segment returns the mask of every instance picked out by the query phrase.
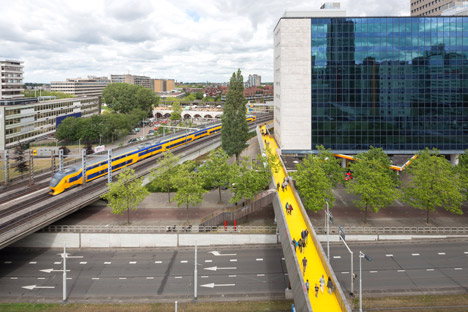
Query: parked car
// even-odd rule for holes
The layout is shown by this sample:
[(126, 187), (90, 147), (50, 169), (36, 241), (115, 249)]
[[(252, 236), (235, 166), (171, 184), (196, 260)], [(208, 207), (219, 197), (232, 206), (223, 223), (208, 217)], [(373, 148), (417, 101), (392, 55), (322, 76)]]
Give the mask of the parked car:
[(154, 135), (155, 131), (154, 130), (150, 130), (148, 133), (148, 135)]
[(132, 143), (137, 142), (137, 139), (136, 138), (132, 138), (128, 140), (128, 143)]

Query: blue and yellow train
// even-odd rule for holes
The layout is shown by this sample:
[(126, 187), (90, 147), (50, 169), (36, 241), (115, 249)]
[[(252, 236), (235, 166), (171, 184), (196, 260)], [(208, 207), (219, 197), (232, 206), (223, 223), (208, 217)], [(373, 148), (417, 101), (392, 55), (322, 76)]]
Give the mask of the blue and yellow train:
[[(217, 133), (221, 130), (221, 124), (212, 126), (191, 132), (187, 134), (177, 136), (163, 140), (144, 144), (135, 149), (134, 146), (119, 151), (119, 155), (112, 156), (112, 171), (115, 171), (157, 154), (164, 152), (185, 144), (210, 135)], [(55, 195), (59, 194), (72, 187), (83, 184), (83, 171), (80, 164), (79, 166), (71, 167), (59, 172), (55, 173), (50, 183), (51, 194)], [(86, 166), (86, 183), (108, 174), (108, 161), (106, 156), (98, 156), (99, 159), (95, 162)], [(248, 123), (255, 122), (256, 116), (246, 118)]]

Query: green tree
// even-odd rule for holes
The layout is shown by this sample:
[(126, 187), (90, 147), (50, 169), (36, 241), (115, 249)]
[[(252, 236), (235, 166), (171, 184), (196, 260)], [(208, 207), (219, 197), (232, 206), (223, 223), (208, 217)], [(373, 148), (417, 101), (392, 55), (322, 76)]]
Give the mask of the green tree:
[(389, 167), (390, 161), (382, 149), (376, 149), (372, 147), (369, 151), (356, 155), (357, 160), (351, 164), (350, 168), (353, 173), (354, 179), (348, 183), (346, 189), (347, 193), (351, 193), (360, 198), (354, 201), (357, 207), (365, 211), (365, 215), (364, 222), (367, 223), (368, 210), (369, 208), (376, 213), (381, 209), (386, 207), (398, 198), (399, 194), (397, 187), (398, 183)]
[(110, 109), (118, 113), (128, 113), (135, 109), (142, 109), (147, 115), (152, 114), (153, 107), (158, 105), (159, 101), (159, 97), (153, 93), (150, 89), (137, 85), (132, 85), (124, 83), (110, 83), (103, 91), (103, 99), (104, 101)]
[(127, 224), (130, 224), (130, 209), (136, 210), (138, 206), (145, 198), (149, 193), (142, 184), (143, 178), (136, 179), (135, 177), (134, 170), (127, 167), (125, 167), (118, 176), (118, 180), (109, 184), (108, 183), (109, 191), (100, 197), (108, 201), (108, 205), (112, 208), (112, 213), (123, 215), (127, 210)]
[(464, 214), (461, 208), (464, 198), (462, 188), (462, 184), (456, 173), (456, 169), (436, 150), (430, 150), (428, 148), (419, 152), (417, 157), (407, 169), (410, 179), (404, 191), (404, 200), (413, 207), (419, 209), (426, 211), (426, 222), (429, 223), (429, 212), (435, 211), (436, 207), (442, 207), (450, 212), (458, 214)]
[(323, 145), (317, 146), (316, 147), (319, 152), (318, 157), (320, 161), (319, 163), (329, 181), (331, 182), (332, 188), (336, 188), (340, 184), (343, 182), (346, 169), (341, 167), (340, 160), (335, 157), (331, 152), (330, 149), (325, 149)]
[(152, 179), (151, 185), (156, 188), (162, 189), (168, 193), (168, 202), (172, 201), (171, 200), (170, 196), (171, 190), (175, 187), (174, 180), (177, 175), (177, 166), (180, 160), (180, 156), (175, 156), (171, 151), (167, 151), (159, 162), (159, 166), (154, 170), (151, 175)]
[(66, 117), (61, 123), (56, 130), (55, 134), (55, 138), (60, 141), (65, 140), (72, 141), (70, 142), (78, 141), (79, 137), (78, 136), (79, 131), (78, 118), (72, 117)]
[(463, 155), (462, 153), (459, 157), (459, 163), (456, 168), (458, 175), (462, 185), (462, 187), (465, 197), (468, 197), (468, 148)]
[(267, 187), (271, 178), (271, 168), (266, 157), (258, 156), (259, 162), (255, 161), (251, 161), (248, 157), (244, 157), (239, 163), (234, 163), (231, 167), (231, 180), (230, 189), (233, 195), (230, 201), (232, 203), (238, 202), (242, 199), (252, 199), (261, 191)]
[(274, 173), (278, 173), (280, 169), (281, 171), (282, 166), (281, 162), (277, 154), (268, 146), (267, 145), (265, 149), (268, 162), (268, 163)]
[(207, 192), (203, 187), (203, 179), (200, 174), (194, 171), (194, 163), (191, 161), (187, 161), (180, 166), (178, 172), (174, 178), (174, 184), (177, 189), (173, 200), (177, 202), (177, 206), (179, 207), (186, 204), (187, 214), (187, 224), (189, 221), (189, 205), (194, 205), (203, 202), (203, 194)]
[(180, 103), (178, 102), (174, 102), (172, 105), (172, 110), (170, 118), (172, 121), (181, 120), (182, 109)]
[(203, 98), (203, 92), (199, 91), (197, 92), (196, 92), (195, 96), (197, 100), (202, 100)]
[(212, 187), (218, 188), (219, 194), (219, 202), (222, 202), (221, 188), (229, 186), (230, 179), (231, 167), (228, 162), (229, 156), (222, 149), (218, 149), (210, 152), (209, 156), (209, 160), (200, 168), (200, 172), (206, 183)]
[(229, 156), (235, 155), (238, 162), (239, 160), (239, 156), (242, 150), (247, 146), (248, 132), (249, 132), (246, 117), (246, 109), (245, 107), (246, 101), (243, 95), (243, 77), (239, 68), (237, 74), (233, 73), (230, 82), (229, 89), (226, 96), (226, 102), (223, 108), (223, 114), (221, 118), (222, 122), (222, 130), (221, 135), (222, 147)]
[(15, 160), (14, 167), (15, 165), (15, 170), (20, 174), (22, 174), (28, 171), (29, 167), (24, 154), (25, 146), (22, 144), (18, 144), (15, 148), (15, 156), (12, 158)]
[(332, 181), (327, 175), (322, 167), (323, 160), (317, 155), (308, 155), (302, 162), (297, 165), (297, 171), (292, 173), (292, 175), (296, 182), (296, 186), (300, 193), (304, 201), (304, 207), (315, 212), (324, 209), (327, 200), (329, 204), (332, 207), (335, 201), (335, 197), (332, 191)]

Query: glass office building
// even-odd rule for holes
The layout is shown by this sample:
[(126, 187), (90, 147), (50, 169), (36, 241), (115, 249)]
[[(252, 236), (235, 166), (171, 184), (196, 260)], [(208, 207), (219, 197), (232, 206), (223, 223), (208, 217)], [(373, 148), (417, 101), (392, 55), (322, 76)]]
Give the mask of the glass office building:
[(319, 144), (338, 152), (354, 153), (366, 150), (371, 146), (383, 148), (388, 153), (412, 153), (427, 147), (436, 148), (446, 153), (459, 153), (468, 147), (468, 17), (400, 17), (350, 18), (339, 17), (335, 18), (311, 18), (311, 141), (312, 151)]

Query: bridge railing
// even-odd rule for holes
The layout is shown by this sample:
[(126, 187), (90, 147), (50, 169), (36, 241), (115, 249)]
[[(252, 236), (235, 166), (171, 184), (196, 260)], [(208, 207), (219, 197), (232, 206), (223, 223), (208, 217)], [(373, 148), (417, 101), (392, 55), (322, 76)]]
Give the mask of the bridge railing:
[[(342, 228), (346, 234), (370, 234), (381, 235), (404, 234), (431, 235), (438, 234), (443, 235), (461, 235), (465, 234), (468, 235), (468, 227), (348, 227), (344, 226)], [(331, 225), (330, 230), (330, 234), (338, 234), (338, 228)], [(325, 227), (315, 227), (317, 233), (325, 233)]]

